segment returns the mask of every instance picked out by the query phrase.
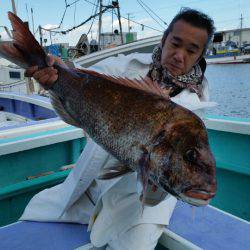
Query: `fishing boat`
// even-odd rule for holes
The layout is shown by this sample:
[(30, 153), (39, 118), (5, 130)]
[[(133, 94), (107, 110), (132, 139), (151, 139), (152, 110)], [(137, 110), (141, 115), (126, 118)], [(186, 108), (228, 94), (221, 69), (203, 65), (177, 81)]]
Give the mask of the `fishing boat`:
[(8, 66), (10, 65), (5, 65), (1, 64), (2, 62), (2, 60), (0, 60), (0, 90), (1, 92), (6, 91), (14, 91), (18, 93), (26, 93), (26, 82), (24, 79), (23, 74), (24, 70), (19, 69), (21, 68), (13, 67)]
[(238, 54), (232, 55), (228, 55), (218, 54), (220, 55), (207, 56), (206, 58), (207, 64), (233, 64), (246, 63), (250, 63), (250, 55), (244, 55)]
[[(0, 131), (0, 153), (1, 157), (0, 168), (1, 183), (0, 196), (0, 222), (2, 227), (0, 231), (0, 248), (5, 249), (12, 249), (18, 247), (22, 249), (73, 249), (89, 242), (89, 234), (87, 230), (87, 225), (56, 223), (24, 222), (16, 222), (21, 215), (25, 207), (33, 195), (41, 190), (55, 185), (63, 181), (74, 166), (74, 164), (85, 146), (86, 138), (81, 130), (66, 124), (56, 117), (42, 120), (36, 119), (25, 125), (12, 127), (4, 131)], [(208, 131), (210, 144), (216, 159), (217, 165), (218, 191), (210, 206), (203, 208), (197, 208), (194, 216), (190, 206), (179, 201), (172, 217), (169, 225), (160, 239), (157, 249), (250, 249), (250, 239), (246, 235), (250, 233), (249, 225), (250, 215), (250, 193), (245, 191), (249, 189), (250, 177), (249, 153), (250, 139), (250, 119), (241, 119), (211, 116), (205, 116), (204, 121)], [(75, 60), (75, 66), (87, 67), (111, 56), (117, 56), (122, 53), (127, 54), (134, 52), (149, 52), (159, 41), (161, 37), (153, 37), (127, 45), (120, 46), (91, 54)], [(38, 99), (29, 105), (38, 105)], [(34, 111), (34, 107), (29, 109)]]
[(41, 96), (37, 94), (28, 95), (26, 94), (21, 94), (14, 92), (0, 92), (0, 103), (1, 111), (3, 112), (7, 112), (10, 114), (16, 115), (32, 120), (36, 121), (41, 120), (58, 117), (57, 116), (52, 107), (48, 98), (48, 97)]

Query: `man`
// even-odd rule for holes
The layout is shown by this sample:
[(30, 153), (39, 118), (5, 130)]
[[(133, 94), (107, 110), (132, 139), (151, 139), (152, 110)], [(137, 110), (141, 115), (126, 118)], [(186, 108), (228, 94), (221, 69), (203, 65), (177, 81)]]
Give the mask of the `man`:
[[(91, 230), (90, 238), (92, 243), (84, 249), (95, 249), (95, 247), (103, 247), (107, 249), (154, 249), (161, 234), (168, 223), (176, 202), (174, 197), (159, 190), (154, 190), (150, 184), (145, 198), (146, 203), (154, 205), (142, 208), (138, 191), (136, 173), (131, 173), (124, 176), (107, 181), (102, 181), (97, 178), (107, 168), (119, 166), (119, 162), (92, 141), (89, 141), (75, 168), (62, 186), (52, 188), (37, 195), (26, 208), (22, 219), (40, 219), (41, 213), (33, 210), (46, 203), (46, 196), (55, 195), (54, 204), (65, 198), (57, 194), (67, 187), (72, 188), (69, 184), (71, 179), (75, 178), (75, 185), (68, 200), (64, 202), (63, 208), (59, 208), (54, 214), (47, 218), (47, 220), (69, 221), (73, 222), (88, 223)], [(203, 56), (214, 32), (213, 21), (203, 13), (190, 9), (183, 9), (175, 17), (164, 34), (160, 45), (156, 47), (153, 53), (153, 60), (146, 78), (151, 81), (156, 81), (172, 98), (180, 95), (185, 91), (197, 94), (200, 99), (206, 99), (204, 95), (204, 75), (206, 64)], [(39, 83), (51, 85), (57, 80), (57, 72), (53, 67), (54, 62), (63, 63), (57, 58), (49, 57), (48, 68), (40, 70), (33, 66), (26, 71), (26, 76), (33, 76)]]

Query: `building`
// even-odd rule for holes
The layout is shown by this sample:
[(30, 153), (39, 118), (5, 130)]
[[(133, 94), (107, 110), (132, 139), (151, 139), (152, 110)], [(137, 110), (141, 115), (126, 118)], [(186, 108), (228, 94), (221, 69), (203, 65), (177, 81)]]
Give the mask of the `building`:
[(24, 69), (22, 69), (18, 66), (3, 58), (0, 58), (0, 85), (4, 85), (11, 84), (24, 80)]
[(225, 44), (230, 41), (236, 44), (237, 47), (240, 47), (245, 44), (250, 43), (250, 28), (245, 28), (241, 29), (236, 29), (221, 31), (219, 31), (215, 33), (213, 42), (216, 43), (223, 43)]
[[(100, 44), (102, 49), (112, 47), (114, 47), (118, 45), (122, 44), (121, 39), (121, 37), (117, 30), (115, 30), (114, 33), (108, 32), (102, 33), (100, 37)], [(123, 32), (123, 43), (129, 43), (137, 40), (137, 32)]]

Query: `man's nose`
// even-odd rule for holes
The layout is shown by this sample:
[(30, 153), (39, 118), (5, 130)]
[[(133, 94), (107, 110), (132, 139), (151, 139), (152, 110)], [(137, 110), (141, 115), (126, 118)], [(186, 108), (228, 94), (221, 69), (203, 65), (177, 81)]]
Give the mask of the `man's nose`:
[(177, 51), (174, 56), (174, 60), (175, 59), (177, 63), (183, 63), (184, 62), (184, 58), (185, 56), (183, 51)]

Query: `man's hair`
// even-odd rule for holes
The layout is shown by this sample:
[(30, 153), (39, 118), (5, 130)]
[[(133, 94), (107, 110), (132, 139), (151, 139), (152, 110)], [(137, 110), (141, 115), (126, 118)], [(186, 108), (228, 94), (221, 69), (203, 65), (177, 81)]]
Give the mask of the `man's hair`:
[(197, 10), (188, 8), (182, 8), (179, 13), (175, 16), (164, 33), (162, 40), (163, 45), (168, 34), (173, 30), (174, 25), (177, 21), (182, 20), (190, 24), (195, 27), (203, 29), (207, 31), (208, 37), (203, 53), (205, 53), (206, 50), (213, 36), (215, 31), (214, 22), (209, 16)]

